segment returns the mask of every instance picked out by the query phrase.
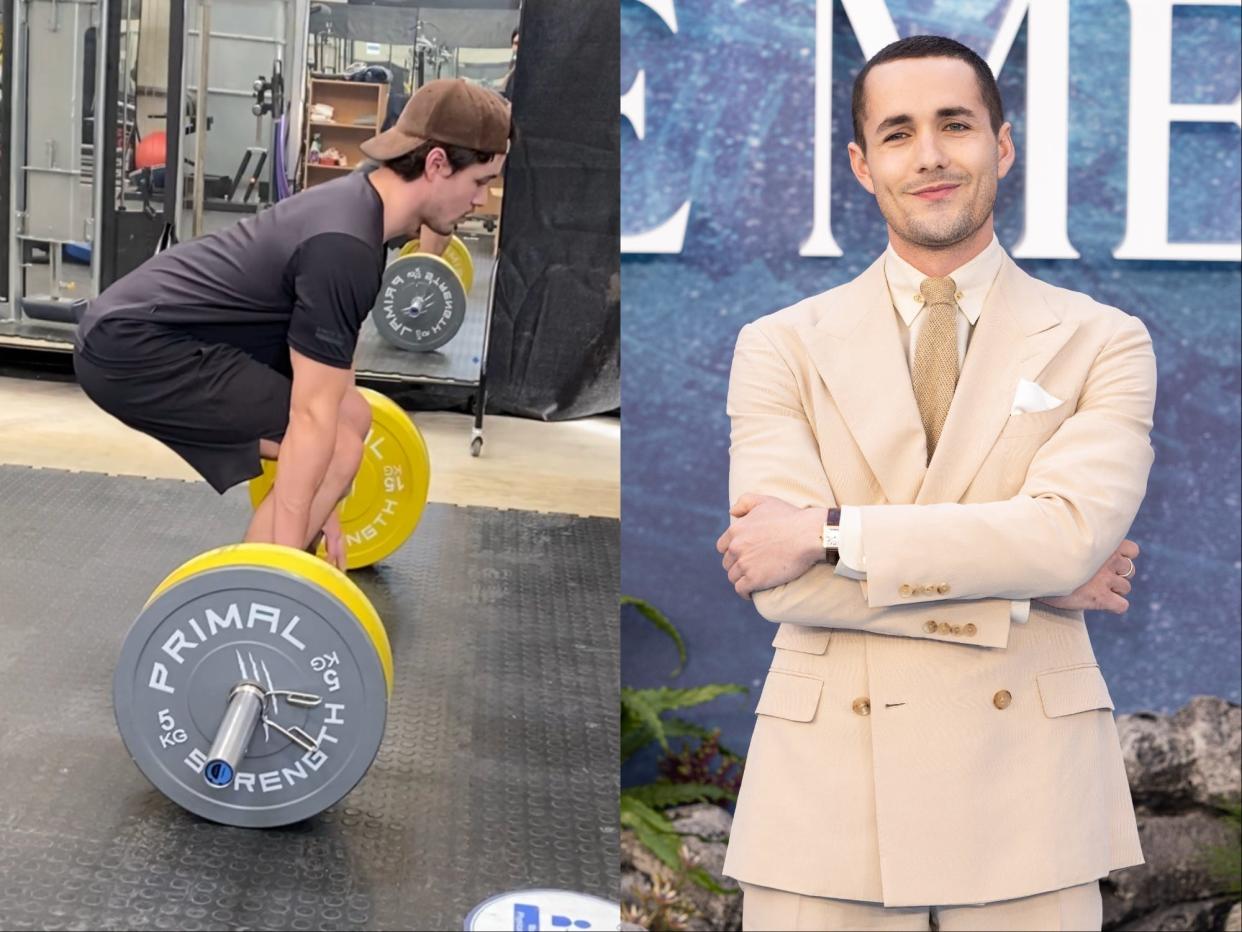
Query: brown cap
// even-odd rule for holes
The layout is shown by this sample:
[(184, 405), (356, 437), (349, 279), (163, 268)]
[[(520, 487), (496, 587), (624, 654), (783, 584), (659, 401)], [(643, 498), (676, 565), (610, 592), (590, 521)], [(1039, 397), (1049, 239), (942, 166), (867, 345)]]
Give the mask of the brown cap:
[(434, 80), (424, 85), (408, 100), (395, 124), (388, 130), (359, 144), (363, 154), (376, 161), (384, 161), (406, 154), (429, 140), (484, 152), (503, 153), (507, 151), (510, 126), (510, 104), (496, 92), (459, 78)]

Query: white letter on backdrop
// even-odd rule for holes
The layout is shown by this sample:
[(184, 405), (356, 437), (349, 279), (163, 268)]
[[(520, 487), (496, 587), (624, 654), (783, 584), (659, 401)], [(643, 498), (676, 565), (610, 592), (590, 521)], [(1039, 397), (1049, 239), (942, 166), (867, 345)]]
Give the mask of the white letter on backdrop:
[[(686, 199), (670, 218), (652, 229), (634, 234), (622, 234), (620, 240), (620, 252), (624, 254), (676, 254), (682, 251), (692, 202)], [(621, 96), (621, 114), (631, 122), (637, 136), (641, 141), (645, 134), (645, 73), (640, 69), (630, 89)], [(678, 28), (674, 0), (638, 0), (658, 14), (671, 32), (676, 33)]]
[[(1169, 243), (1168, 238), (1168, 205), (1171, 122), (1230, 122), (1242, 127), (1242, 94), (1229, 104), (1176, 104), (1171, 102), (1172, 8), (1178, 0), (1129, 0), (1131, 23), (1130, 84), (1126, 230), (1122, 241), (1113, 254), (1117, 259), (1242, 261), (1242, 243)], [(1240, 6), (1240, 0), (1200, 0), (1192, 5)]]

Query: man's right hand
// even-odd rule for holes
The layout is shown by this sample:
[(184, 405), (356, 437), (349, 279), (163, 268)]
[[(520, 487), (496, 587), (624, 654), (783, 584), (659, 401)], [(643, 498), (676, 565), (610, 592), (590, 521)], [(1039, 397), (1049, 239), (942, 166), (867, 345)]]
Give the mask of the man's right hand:
[(323, 528), (323, 539), (328, 562), (343, 572), (347, 569), (347, 546), (340, 522), (339, 507), (331, 512)]
[(1131, 592), (1131, 581), (1121, 574), (1129, 572), (1133, 561), (1138, 557), (1140, 550), (1136, 542), (1126, 539), (1093, 577), (1069, 595), (1054, 597), (1043, 597), (1036, 600), (1055, 608), (1065, 610), (1098, 610), (1121, 614), (1128, 610), (1129, 602), (1124, 596)]

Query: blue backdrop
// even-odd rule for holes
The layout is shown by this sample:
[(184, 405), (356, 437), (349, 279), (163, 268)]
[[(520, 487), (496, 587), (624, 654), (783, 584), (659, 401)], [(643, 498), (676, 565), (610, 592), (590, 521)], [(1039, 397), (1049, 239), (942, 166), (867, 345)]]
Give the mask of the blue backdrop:
[[(646, 135), (640, 141), (628, 121), (622, 131), (622, 234), (648, 231), (692, 198), (690, 221), (679, 255), (622, 255), (623, 524), (622, 592), (656, 603), (686, 633), (691, 662), (675, 681), (667, 676), (677, 661), (668, 641), (628, 611), (622, 615), (623, 686), (742, 682), (753, 689), (748, 697), (726, 697), (700, 710), (699, 721), (724, 728), (726, 743), (744, 751), (775, 628), (732, 593), (713, 543), (727, 525), (728, 420), (724, 409), (729, 365), (737, 332), (744, 323), (856, 277), (886, 246), (884, 220), (849, 170), (850, 90), (865, 57), (839, 4), (834, 13), (832, 227), (841, 258), (802, 258), (797, 254), (811, 227), (815, 34), (815, 0), (676, 0), (676, 33), (646, 4), (622, 0), (622, 87), (628, 89), (641, 68), (645, 73)], [(1019, 261), (1031, 275), (1133, 312), (1149, 326), (1158, 360), (1159, 382), (1153, 441), (1157, 453), (1147, 497), (1130, 535), (1142, 545), (1141, 571), (1127, 615), (1088, 614), (1089, 630), (1118, 711), (1177, 709), (1193, 694), (1208, 693), (1240, 700), (1239, 377), (1242, 276), (1236, 262), (1124, 261), (1111, 257), (1125, 230), (1130, 7), (1119, 0), (1070, 5), (1069, 234), (1080, 259)], [(1235, 242), (1242, 238), (1238, 127), (1228, 123), (1171, 126), (1169, 240)], [(1177, 6), (1173, 12), (1173, 101), (1222, 104), (1238, 96), (1242, 21), (1238, 8)], [(898, 34), (935, 33), (952, 36), (986, 56), (1008, 1), (889, 0)], [(999, 190), (996, 215), (999, 241), (1010, 252), (1023, 228), (1027, 25), (1023, 25), (998, 79), (1020, 159)], [(627, 779), (650, 775), (650, 758), (631, 766)]]

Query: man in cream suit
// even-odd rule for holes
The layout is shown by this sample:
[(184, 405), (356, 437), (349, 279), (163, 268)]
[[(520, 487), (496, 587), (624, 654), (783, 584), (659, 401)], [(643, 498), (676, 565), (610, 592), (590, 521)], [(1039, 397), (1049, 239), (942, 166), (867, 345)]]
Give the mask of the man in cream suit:
[(1124, 538), (1142, 501), (1150, 468), (1155, 363), (1148, 332), (1134, 316), (1029, 277), (1003, 252), (992, 230), (996, 188), (1013, 164), (1014, 148), (993, 77), (979, 56), (952, 40), (923, 36), (895, 42), (870, 61), (855, 83), (851, 167), (888, 222), (889, 249), (855, 280), (745, 326), (738, 337), (727, 403), (732, 425), (730, 488), (733, 522), (717, 544), (731, 583), (777, 628), (773, 663), (763, 688), (724, 871), (743, 885), (746, 929), (928, 929), (933, 914), (942, 930), (1096, 929), (1101, 925), (1100, 877), (1143, 861), (1110, 698), (1087, 635), (1082, 609), (1124, 612), (1138, 548)]

